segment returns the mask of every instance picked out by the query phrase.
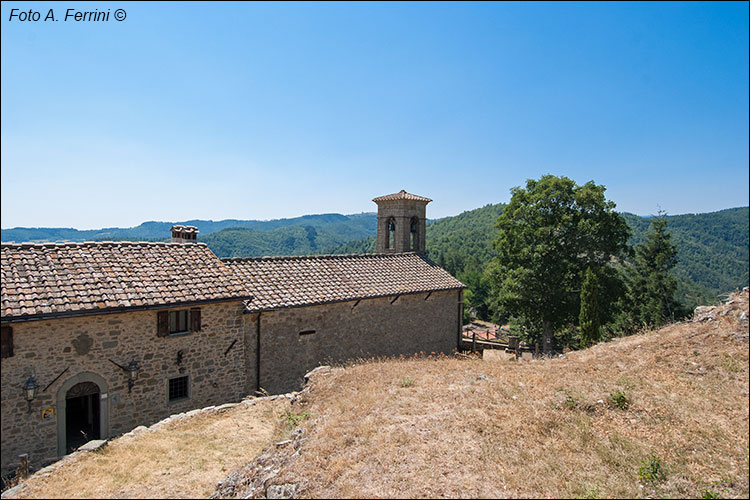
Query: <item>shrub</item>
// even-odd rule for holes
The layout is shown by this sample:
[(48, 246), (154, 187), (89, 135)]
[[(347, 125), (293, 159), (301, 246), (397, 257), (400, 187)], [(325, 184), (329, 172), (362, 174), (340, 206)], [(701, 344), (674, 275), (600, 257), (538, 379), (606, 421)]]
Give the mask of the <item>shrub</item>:
[(657, 482), (665, 479), (665, 472), (661, 464), (660, 458), (656, 456), (652, 456), (647, 460), (641, 462), (638, 474), (641, 481), (647, 483)]
[(579, 404), (569, 393), (568, 395), (566, 395), (565, 403), (565, 407), (572, 410), (573, 409), (577, 408)]
[(303, 421), (310, 417), (310, 412), (306, 411), (299, 413), (295, 413), (289, 410), (286, 410), (285, 415), (285, 420), (292, 428), (296, 427)]
[(705, 499), (720, 499), (721, 497), (719, 493), (710, 488), (704, 488), (700, 490), (701, 496), (700, 498)]
[(619, 390), (618, 390), (610, 394), (610, 399), (613, 403), (617, 407), (622, 410), (627, 410), (630, 404), (629, 399), (626, 394)]
[(411, 387), (415, 385), (415, 380), (411, 377), (407, 377), (399, 381), (399, 386), (402, 387)]

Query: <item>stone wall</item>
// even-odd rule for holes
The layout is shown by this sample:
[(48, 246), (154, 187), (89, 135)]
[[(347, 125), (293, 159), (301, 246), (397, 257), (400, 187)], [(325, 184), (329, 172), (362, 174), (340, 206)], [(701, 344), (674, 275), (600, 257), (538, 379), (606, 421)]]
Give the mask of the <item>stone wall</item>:
[[(418, 352), (451, 353), (457, 346), (460, 326), (459, 306), (461, 291), (453, 290), (432, 293), (426, 301), (427, 293), (403, 295), (391, 304), (394, 297), (389, 297), (361, 300), (356, 306), (354, 301), (262, 312), (260, 316), (261, 355), (260, 362), (260, 386), (271, 394), (299, 390), (304, 374), (316, 366), (341, 362), (349, 359), (412, 354)], [(252, 326), (246, 330), (249, 334), (246, 345), (255, 344), (257, 314), (248, 319)], [(255, 359), (248, 358), (247, 369), (252, 377), (255, 372)], [(313, 329), (315, 333), (299, 334)]]
[[(202, 331), (167, 337), (157, 337), (157, 310), (140, 311), (18, 323), (13, 323), (14, 356), (2, 359), (1, 391), (2, 425), (2, 473), (15, 463), (19, 454), (28, 453), (33, 469), (58, 458), (58, 421), (64, 414), (64, 408), (58, 407), (58, 401), (64, 401), (66, 386), (82, 379), (97, 381), (102, 392), (101, 409), (107, 412), (107, 429), (102, 429), (102, 438), (118, 435), (140, 425), (148, 425), (170, 415), (199, 407), (240, 400), (247, 392), (245, 328), (249, 323), (240, 302), (201, 305)], [(168, 378), (189, 375), (189, 398), (168, 403)], [(133, 358), (141, 364), (132, 392), (128, 393), (128, 375), (108, 359), (125, 366)], [(33, 373), (39, 387), (30, 412), (22, 390), (26, 381)], [(54, 416), (43, 421), (42, 410), (54, 408)], [(66, 372), (47, 389), (48, 384), (67, 368)], [(183, 353), (181, 364), (177, 365), (177, 354), (181, 349)], [(224, 352), (236, 339), (235, 345), (225, 356)]]

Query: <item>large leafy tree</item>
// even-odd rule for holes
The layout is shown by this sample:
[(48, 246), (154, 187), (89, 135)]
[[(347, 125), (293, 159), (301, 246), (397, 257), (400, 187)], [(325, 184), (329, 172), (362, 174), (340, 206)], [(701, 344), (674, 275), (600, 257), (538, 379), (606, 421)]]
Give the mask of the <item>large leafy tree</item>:
[[(541, 340), (545, 354), (552, 350), (553, 332), (576, 321), (580, 309), (580, 293), (583, 274), (587, 268), (603, 278), (602, 283), (611, 283), (616, 280), (608, 265), (613, 256), (619, 256), (626, 251), (629, 228), (625, 221), (615, 210), (615, 204), (604, 197), (605, 187), (590, 181), (580, 187), (570, 178), (546, 175), (538, 180), (528, 180), (525, 188), (516, 187), (511, 190), (512, 197), (495, 224), (499, 232), (495, 245), (497, 255), (488, 267), (488, 276), (493, 285), (494, 305), (505, 313), (516, 316), (529, 332), (531, 340)], [(612, 301), (611, 292), (617, 286), (611, 286), (600, 306), (601, 314)]]
[(636, 246), (636, 256), (634, 264), (630, 270), (631, 279), (629, 297), (632, 307), (633, 318), (638, 325), (657, 327), (681, 317), (684, 313), (683, 307), (675, 298), (677, 283), (671, 271), (678, 262), (676, 245), (671, 242), (671, 237), (667, 229), (668, 222), (664, 212), (660, 211), (658, 217), (652, 218), (650, 231), (646, 237), (646, 241)]
[(598, 304), (598, 293), (599, 283), (596, 275), (589, 267), (586, 271), (581, 289), (580, 304), (579, 325), (581, 333), (581, 342), (582, 346), (586, 347), (598, 342), (600, 335), (600, 316)]

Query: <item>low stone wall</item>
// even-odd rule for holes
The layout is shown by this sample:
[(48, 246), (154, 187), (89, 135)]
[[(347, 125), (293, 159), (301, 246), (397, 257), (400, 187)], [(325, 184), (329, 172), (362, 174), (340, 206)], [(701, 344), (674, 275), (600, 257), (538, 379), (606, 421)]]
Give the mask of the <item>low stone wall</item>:
[[(274, 444), (269, 447), (260, 455), (247, 465), (236, 469), (217, 483), (216, 491), (208, 497), (212, 499), (219, 498), (294, 498), (298, 486), (294, 483), (272, 484), (274, 479), (284, 464), (299, 454), (306, 439), (304, 428), (297, 428), (291, 433), (291, 438)], [(303, 380), (304, 386), (301, 391), (283, 395), (289, 398), (293, 404), (307, 396), (309, 387), (307, 384), (312, 377), (326, 376), (332, 372), (331, 366), (322, 365), (304, 375)]]

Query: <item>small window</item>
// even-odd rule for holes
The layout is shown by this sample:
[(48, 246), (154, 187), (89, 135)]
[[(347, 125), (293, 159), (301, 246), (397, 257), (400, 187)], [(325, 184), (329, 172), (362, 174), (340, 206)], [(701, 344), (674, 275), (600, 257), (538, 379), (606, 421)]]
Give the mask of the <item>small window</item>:
[(12, 327), (8, 326), (1, 326), (1, 358), (13, 357), (13, 342)]
[(168, 401), (170, 402), (189, 398), (189, 389), (188, 376), (180, 377), (169, 379), (168, 396)]
[(172, 334), (179, 333), (183, 333), (188, 331), (188, 310), (180, 310), (178, 311), (170, 311), (169, 316), (169, 333)]
[(304, 330), (299, 332), (299, 334), (300, 336), (311, 335), (316, 333), (316, 330), (310, 329), (308, 330)]
[(201, 331), (201, 312), (200, 308), (193, 308), (189, 310), (161, 311), (157, 312), (157, 336), (164, 337), (171, 335), (177, 335), (192, 332), (197, 332)]

